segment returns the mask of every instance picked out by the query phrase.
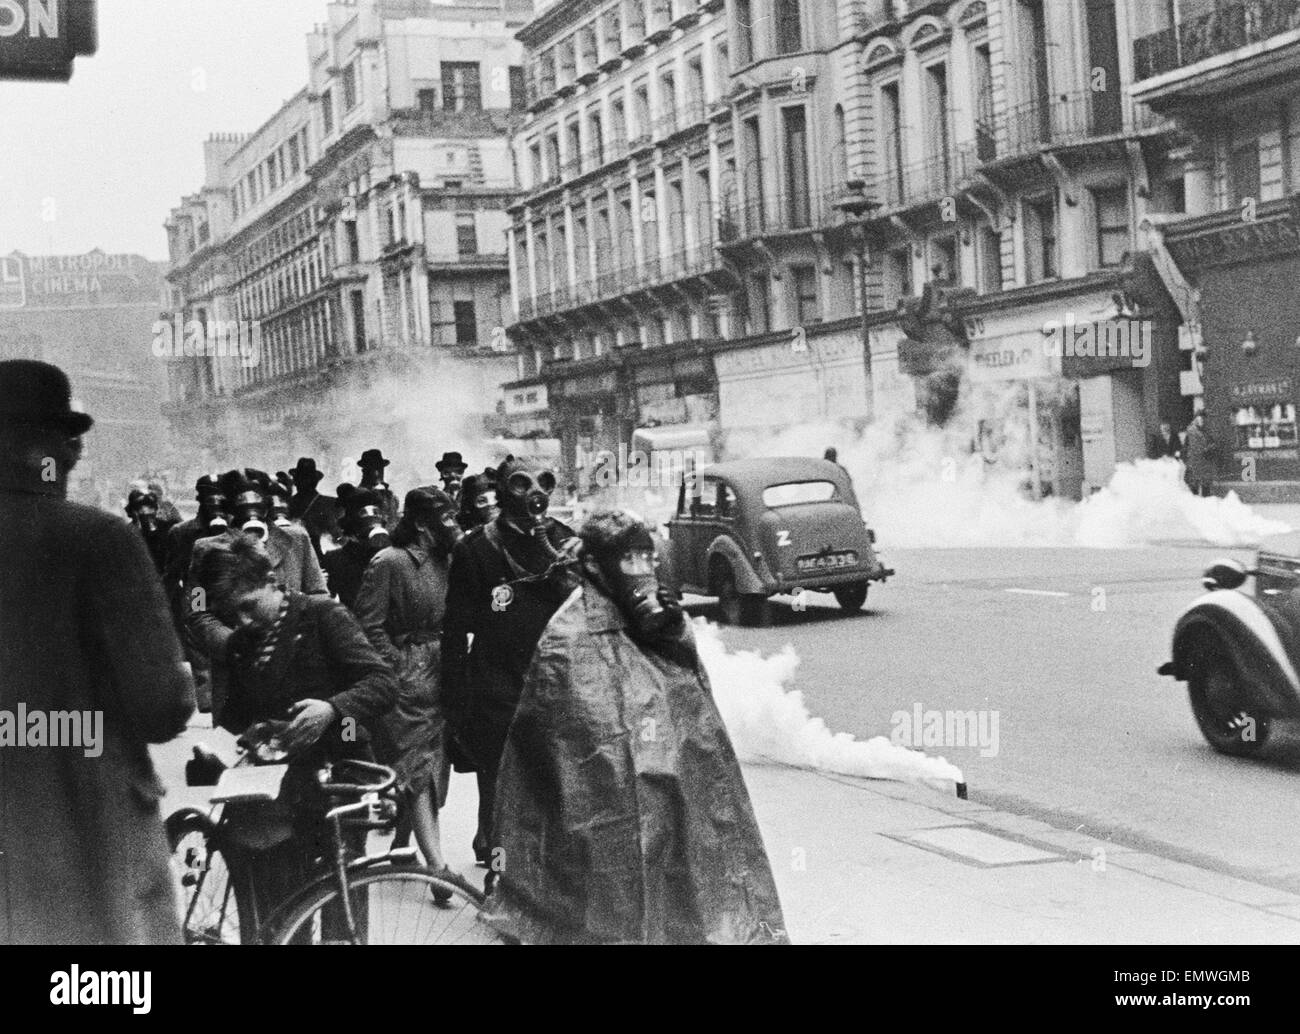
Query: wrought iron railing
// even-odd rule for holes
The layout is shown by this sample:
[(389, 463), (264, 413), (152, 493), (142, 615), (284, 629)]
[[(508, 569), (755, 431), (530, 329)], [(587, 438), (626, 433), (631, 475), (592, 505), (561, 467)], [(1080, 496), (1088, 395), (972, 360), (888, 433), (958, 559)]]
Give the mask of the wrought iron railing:
[(1139, 81), (1192, 65), (1211, 57), (1224, 54), (1300, 27), (1300, 0), (1234, 0), (1219, 3), (1213, 11), (1136, 40), (1134, 44), (1134, 77)]

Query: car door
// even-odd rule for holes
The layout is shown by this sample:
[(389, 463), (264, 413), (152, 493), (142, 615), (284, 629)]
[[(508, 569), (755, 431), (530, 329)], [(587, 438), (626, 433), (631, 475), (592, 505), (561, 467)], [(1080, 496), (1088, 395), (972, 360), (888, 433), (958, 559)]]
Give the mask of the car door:
[(687, 587), (697, 587), (694, 578), (694, 557), (697, 550), (696, 541), (698, 537), (695, 519), (692, 512), (691, 499), (687, 492), (687, 488), (684, 484), (680, 489), (675, 514), (667, 523), (669, 535), (667, 557), (669, 583), (678, 588)]

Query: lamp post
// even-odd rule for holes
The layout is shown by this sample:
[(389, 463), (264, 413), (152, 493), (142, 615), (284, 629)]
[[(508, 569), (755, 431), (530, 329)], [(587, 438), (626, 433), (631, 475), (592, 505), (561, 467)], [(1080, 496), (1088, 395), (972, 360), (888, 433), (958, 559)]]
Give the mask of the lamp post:
[(869, 214), (880, 207), (879, 203), (865, 196), (865, 182), (860, 179), (851, 179), (845, 182), (850, 195), (835, 204), (851, 220), (849, 224), (850, 232), (857, 246), (861, 316), (861, 332), (868, 397), (868, 416), (874, 416), (874, 388), (872, 378), (872, 359), (869, 332), (867, 294), (868, 279), (867, 274), (870, 261), (870, 244), (867, 226)]

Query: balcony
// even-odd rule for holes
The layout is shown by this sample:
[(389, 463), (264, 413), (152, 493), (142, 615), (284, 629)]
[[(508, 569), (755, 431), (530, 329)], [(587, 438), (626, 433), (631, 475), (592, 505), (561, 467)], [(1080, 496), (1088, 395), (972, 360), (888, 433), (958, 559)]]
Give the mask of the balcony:
[(718, 240), (720, 245), (728, 246), (761, 237), (812, 232), (839, 225), (843, 220), (842, 212), (835, 204), (845, 195), (842, 188), (817, 193), (781, 192), (771, 197), (740, 202), (730, 199), (722, 204), (718, 219)]
[[(1187, 104), (1282, 76), (1294, 77), (1300, 70), (1300, 0), (1220, 0), (1214, 11), (1139, 39), (1134, 42), (1134, 96), (1160, 109)], [(1170, 80), (1147, 88), (1143, 83), (1160, 76)]]
[(881, 204), (883, 210), (898, 210), (923, 205), (954, 194), (960, 177), (961, 163), (957, 155), (938, 157), (907, 165), (888, 164), (876, 184), (876, 198)]
[(653, 136), (654, 140), (661, 140), (676, 133), (679, 129), (678, 116), (676, 110), (669, 110), (654, 121)]

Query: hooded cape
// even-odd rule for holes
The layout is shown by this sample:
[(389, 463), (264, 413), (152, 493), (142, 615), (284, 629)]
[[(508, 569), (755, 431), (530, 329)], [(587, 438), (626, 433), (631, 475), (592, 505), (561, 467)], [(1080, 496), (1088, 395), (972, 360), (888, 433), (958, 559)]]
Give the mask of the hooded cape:
[(662, 648), (650, 648), (631, 638), (619, 608), (588, 580), (571, 595), (547, 625), (531, 664), (501, 762), (494, 822), (503, 865), (489, 908), (491, 920), (503, 933), (528, 943), (784, 943), (788, 941), (775, 885), (738, 762), (715, 704), (687, 622), (679, 639)]

